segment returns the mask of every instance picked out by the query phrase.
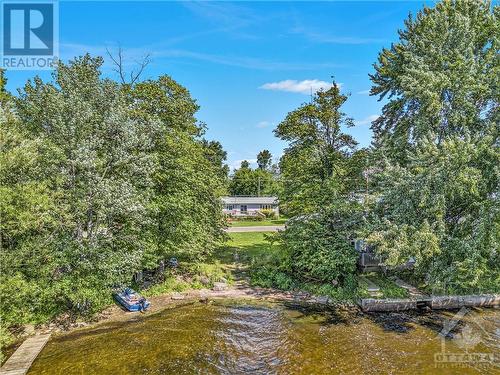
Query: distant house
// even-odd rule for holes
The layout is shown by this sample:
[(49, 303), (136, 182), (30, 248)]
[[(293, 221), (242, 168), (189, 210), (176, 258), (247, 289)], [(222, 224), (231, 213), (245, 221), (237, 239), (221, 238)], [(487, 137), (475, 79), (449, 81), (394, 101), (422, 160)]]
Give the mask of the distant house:
[(265, 196), (255, 197), (257, 196), (226, 196), (222, 197), (223, 207), (223, 212), (230, 216), (255, 216), (259, 215), (259, 212), (263, 210), (273, 210), (276, 216), (279, 216), (279, 209), (277, 197)]

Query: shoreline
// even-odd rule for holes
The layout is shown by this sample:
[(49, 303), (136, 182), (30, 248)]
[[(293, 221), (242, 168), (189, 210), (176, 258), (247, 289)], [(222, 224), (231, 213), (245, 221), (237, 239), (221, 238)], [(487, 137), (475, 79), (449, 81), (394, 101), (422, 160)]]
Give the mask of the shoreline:
[[(251, 287), (246, 285), (237, 287), (232, 286), (220, 291), (208, 289), (192, 289), (182, 293), (171, 292), (148, 298), (152, 305), (145, 313), (129, 312), (117, 304), (110, 305), (91, 319), (86, 321), (79, 319), (71, 321), (66, 317), (59, 317), (37, 328), (27, 330), (25, 325), (25, 331), (16, 337), (15, 342), (5, 348), (5, 359), (1, 366), (11, 357), (26, 339), (43, 335), (50, 335), (57, 337), (98, 328), (106, 324), (131, 322), (152, 316), (168, 309), (172, 309), (197, 302), (208, 303), (212, 300), (232, 299), (237, 300), (249, 300), (274, 303), (287, 302), (303, 305), (318, 306), (340, 309), (346, 312), (367, 313), (384, 313), (384, 310), (366, 311), (358, 303), (351, 301), (338, 301), (325, 296), (316, 296), (304, 291), (285, 291), (269, 288)], [(389, 303), (391, 299), (382, 299), (378, 302)], [(402, 313), (410, 312), (397, 309), (393, 312)]]
[(66, 320), (56, 319), (37, 328), (31, 334), (18, 336), (23, 339), (30, 336), (49, 333), (57, 335), (68, 333), (81, 329), (97, 327), (102, 324), (132, 320), (138, 317), (145, 317), (153, 315), (167, 309), (176, 307), (197, 301), (202, 302), (207, 302), (212, 299), (244, 299), (265, 301), (272, 302), (291, 302), (307, 304), (313, 304), (354, 309), (360, 310), (356, 303), (349, 301), (334, 301), (325, 296), (315, 296), (303, 291), (283, 291), (275, 289), (245, 286), (238, 288), (230, 287), (226, 290), (218, 291), (207, 289), (192, 289), (182, 293), (173, 292), (146, 298), (151, 302), (151, 306), (146, 311), (141, 313), (128, 311), (116, 304), (111, 305), (107, 307), (93, 318), (88, 321), (77, 320), (73, 322)]
[(207, 303), (211, 300), (230, 299), (244, 299), (267, 302), (291, 302), (299, 304), (321, 305), (359, 311), (361, 310), (356, 303), (349, 301), (335, 301), (323, 296), (315, 296), (303, 291), (283, 291), (275, 289), (245, 286), (237, 288), (231, 287), (225, 290), (219, 291), (208, 289), (192, 289), (182, 293), (168, 293), (147, 298), (152, 303), (146, 312), (131, 312), (116, 304), (110, 305), (89, 320), (78, 319), (71, 321), (66, 317), (58, 317), (35, 328), (26, 329), (20, 334), (15, 337), (15, 341), (5, 349), (5, 359), (2, 366), (8, 359), (26, 339), (36, 336), (50, 334), (55, 337), (76, 332), (82, 330), (97, 328), (105, 324), (132, 321), (154, 315), (167, 309), (174, 308), (199, 301)]
[[(326, 296), (313, 295), (304, 291), (285, 291), (276, 289), (246, 286), (232, 287), (219, 291), (208, 289), (191, 289), (181, 293), (171, 292), (147, 298), (152, 303), (146, 312), (131, 312), (126, 310), (118, 304), (113, 304), (108, 306), (89, 320), (77, 319), (72, 321), (66, 317), (58, 317), (36, 328), (30, 329), (25, 328), (24, 332), (17, 336), (15, 342), (8, 348), (18, 347), (26, 338), (43, 334), (61, 335), (83, 329), (94, 328), (107, 323), (124, 322), (137, 319), (137, 317), (147, 317), (163, 311), (197, 301), (206, 303), (214, 299), (244, 299), (268, 302), (290, 302), (300, 304), (328, 306), (328, 307), (368, 312), (383, 313), (388, 311), (382, 310), (364, 310), (359, 303), (371, 299), (361, 299), (357, 302), (353, 301), (339, 301)], [(373, 303), (380, 304), (398, 302), (402, 300), (384, 298), (386, 299), (372, 299)], [(498, 308), (498, 306), (477, 306), (488, 308)], [(450, 296), (435, 296), (439, 299), (448, 298)], [(402, 312), (408, 309), (397, 309), (393, 312)]]

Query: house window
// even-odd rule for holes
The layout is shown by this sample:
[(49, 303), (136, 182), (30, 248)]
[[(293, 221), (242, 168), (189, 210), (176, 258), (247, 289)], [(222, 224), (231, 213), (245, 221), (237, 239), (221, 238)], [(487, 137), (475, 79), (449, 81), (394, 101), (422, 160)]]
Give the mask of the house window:
[(273, 205), (269, 204), (261, 204), (260, 207), (262, 209), (272, 209), (274, 208)]
[(247, 205), (241, 205), (240, 207), (240, 211), (246, 213), (247, 211)]
[(226, 209), (229, 210), (233, 210), (234, 208), (234, 206), (232, 205), (226, 205)]

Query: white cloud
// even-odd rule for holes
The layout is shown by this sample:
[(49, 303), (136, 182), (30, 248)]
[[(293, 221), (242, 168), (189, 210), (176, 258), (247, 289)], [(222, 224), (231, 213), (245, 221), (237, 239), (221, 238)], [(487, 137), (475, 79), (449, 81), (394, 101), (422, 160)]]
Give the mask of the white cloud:
[[(285, 80), (277, 82), (266, 83), (259, 87), (259, 88), (267, 90), (282, 91), (298, 93), (306, 94), (315, 93), (321, 89), (328, 90), (332, 85), (332, 83), (315, 79), (305, 80), (300, 81), (294, 80)], [(337, 84), (340, 86), (342, 84)]]
[(261, 122), (257, 123), (256, 127), (259, 128), (265, 128), (270, 126), (274, 126), (274, 123), (267, 121), (259, 121)]
[(369, 125), (379, 117), (379, 115), (373, 114), (374, 115), (369, 115), (369, 116), (364, 118), (364, 119), (354, 121), (355, 125)]
[(362, 95), (369, 95), (370, 91), (370, 89), (366, 90), (358, 91), (357, 94)]

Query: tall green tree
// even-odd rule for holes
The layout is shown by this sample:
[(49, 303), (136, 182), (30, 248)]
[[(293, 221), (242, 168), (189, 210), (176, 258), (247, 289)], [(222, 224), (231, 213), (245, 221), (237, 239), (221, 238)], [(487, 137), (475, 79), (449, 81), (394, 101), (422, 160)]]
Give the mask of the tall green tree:
[(162, 76), (158, 80), (121, 84), (101, 77), (102, 59), (86, 55), (69, 62), (59, 64), (49, 83), (37, 77), (25, 85), (17, 99), (5, 92), (4, 72), (0, 70), (0, 228), (2, 272), (0, 276), (0, 342), (6, 325), (43, 322), (61, 312), (92, 313), (108, 302), (113, 287), (129, 284), (134, 273), (145, 268), (155, 268), (166, 258), (174, 255), (197, 260), (208, 254), (224, 236), (224, 221), (219, 197), (225, 192), (225, 154), (219, 142), (207, 142), (200, 139), (205, 127), (195, 117), (198, 106), (187, 90), (168, 76)]
[(257, 195), (257, 182), (255, 179), (255, 175), (247, 160), (242, 161), (239, 169), (235, 169), (230, 179), (229, 187), (229, 191), (230, 195), (242, 196), (246, 195), (251, 196)]
[(222, 144), (218, 141), (208, 141), (203, 138), (202, 144), (204, 151), (205, 157), (210, 161), (213, 166), (218, 172), (218, 174), (223, 180), (227, 180), (229, 172), (229, 167), (226, 163), (227, 157), (227, 152), (223, 149)]
[(199, 106), (191, 96), (190, 91), (178, 83), (171, 77), (167, 75), (162, 75), (156, 80), (148, 80), (139, 82), (133, 86), (124, 85), (124, 90), (129, 91), (130, 96), (133, 100), (133, 111), (136, 116), (141, 117), (153, 117), (157, 118), (170, 129), (182, 131), (193, 136), (198, 136), (203, 134), (204, 130), (204, 125), (198, 122), (195, 116), (196, 112), (199, 110)]
[(498, 255), (500, 226), (499, 177), (500, 154), (498, 133), (499, 115), (498, 87), (499, 79), (499, 7), (486, 2), (458, 1), (444, 1), (431, 8), (426, 7), (413, 18), (409, 17), (400, 33), (400, 41), (380, 53), (373, 80), (372, 94), (389, 97), (389, 102), (384, 106), (383, 114), (374, 124), (376, 154), (380, 159), (375, 168), (375, 190), (373, 203), (366, 233), (379, 252), (385, 254), (389, 264), (398, 264), (412, 257), (416, 260), (416, 276), (440, 292), (498, 291), (500, 272)]
[[(111, 287), (129, 281), (134, 272), (140, 269), (144, 251), (150, 246), (148, 205), (152, 190), (151, 175), (155, 167), (155, 161), (150, 155), (154, 135), (159, 125), (151, 121), (141, 121), (131, 118), (128, 104), (118, 84), (100, 77), (101, 59), (86, 55), (67, 64), (60, 63), (53, 76), (53, 82), (45, 83), (38, 77), (27, 83), (16, 102), (16, 111), (23, 129), (19, 136), (28, 142), (12, 141), (2, 156), (14, 162), (6, 164), (10, 177), (3, 181), (4, 188), (19, 195), (15, 200), (8, 196), (2, 203), (7, 218), (8, 249), (3, 254), (5, 276), (9, 282), (32, 283), (34, 292), (44, 290), (32, 299), (33, 312), (48, 309), (52, 313), (66, 309), (82, 312), (94, 311), (105, 301)], [(22, 154), (31, 160), (23, 168), (29, 172), (13, 177), (23, 160), (17, 160)]]
[(269, 150), (266, 149), (259, 152), (257, 156), (257, 164), (259, 169), (263, 170), (267, 170), (271, 167), (272, 161), (272, 155)]
[(500, 282), (500, 202), (498, 196), (500, 181), (500, 151), (492, 145), (492, 136), (477, 138), (446, 137), (438, 146), (432, 137), (421, 141), (404, 166), (391, 163), (387, 158), (380, 166), (380, 170), (376, 175), (378, 191), (374, 196), (368, 228), (368, 240), (376, 246), (378, 252), (386, 255), (388, 264), (395, 265), (403, 263), (411, 256), (416, 260), (415, 275), (439, 292), (499, 291)]
[(295, 279), (317, 283), (334, 282), (343, 288), (353, 289), (357, 286), (352, 275), (355, 270), (356, 254), (348, 239), (360, 227), (362, 215), (360, 204), (356, 201), (347, 198), (358, 186), (366, 159), (366, 151), (355, 151), (356, 143), (352, 137), (341, 130), (343, 126), (353, 126), (353, 121), (341, 110), (348, 97), (341, 94), (338, 85), (334, 84), (329, 90), (318, 92), (311, 101), (288, 114), (275, 131), (276, 136), (290, 143), (280, 161), (281, 178), (283, 187), (280, 196), (280, 203), (288, 214), (295, 216), (287, 224), (287, 228), (280, 236), (286, 259), (280, 262), (288, 266), (282, 269)]
[(51, 184), (47, 177), (50, 171), (45, 161), (50, 160), (51, 147), (43, 137), (37, 137), (27, 131), (15, 113), (12, 97), (0, 87), (0, 92), (5, 94), (0, 101), (0, 238), (1, 243), (0, 262), (2, 269), (0, 276), (0, 308), (1, 312), (0, 329), (0, 342), (7, 335), (3, 329), (12, 325), (39, 321), (54, 313), (60, 307), (52, 283), (53, 272), (58, 267), (50, 240), (51, 236), (59, 227), (60, 208), (57, 204), (58, 194), (51, 189)]
[(336, 195), (345, 193), (347, 184), (343, 183), (350, 178), (347, 164), (350, 156), (355, 149), (356, 143), (353, 137), (343, 132), (342, 126), (353, 126), (353, 120), (342, 111), (342, 107), (347, 100), (347, 96), (340, 93), (339, 86), (334, 83), (332, 87), (325, 91), (319, 91), (313, 98), (311, 103), (304, 104), (297, 109), (289, 113), (274, 131), (276, 136), (289, 143), (280, 162), (281, 178), (283, 182), (283, 190), (280, 201), (291, 214), (311, 213), (328, 204), (329, 199)]
[(132, 115), (143, 121), (154, 120), (160, 122), (159, 130), (153, 144), (152, 155), (159, 165), (153, 177), (154, 187), (154, 197), (151, 208), (154, 212), (155, 248), (148, 259), (151, 266), (168, 257), (175, 256), (195, 259), (199, 259), (211, 252), (223, 237), (224, 221), (219, 197), (225, 192), (225, 169), (222, 163), (226, 155), (218, 142), (206, 143), (198, 137), (204, 133), (204, 125), (198, 122), (195, 115), (199, 107), (187, 89), (168, 76), (162, 76), (155, 80), (148, 80), (127, 88)]
[(405, 28), (399, 31), (399, 41), (387, 49), (382, 50), (375, 65), (375, 73), (369, 76), (373, 83), (371, 94), (390, 99), (383, 108), (382, 114), (372, 126), (377, 142), (389, 148), (392, 155), (399, 160), (404, 160), (406, 151), (413, 148), (419, 141), (432, 135), (435, 142), (440, 143), (449, 135), (487, 135), (492, 127), (498, 128), (499, 118), (499, 88), (500, 81), (498, 52), (500, 48), (500, 8), (487, 1), (445, 0), (432, 7), (426, 7), (414, 17), (410, 16), (405, 22)]
[(251, 169), (248, 161), (243, 160), (240, 168), (235, 170), (230, 178), (229, 187), (229, 194), (234, 195), (263, 196), (264, 195), (276, 195), (279, 189), (279, 185), (278, 176), (270, 170), (258, 168), (256, 169)]

